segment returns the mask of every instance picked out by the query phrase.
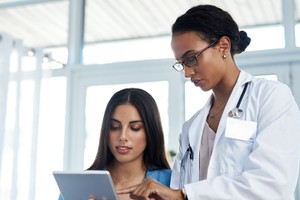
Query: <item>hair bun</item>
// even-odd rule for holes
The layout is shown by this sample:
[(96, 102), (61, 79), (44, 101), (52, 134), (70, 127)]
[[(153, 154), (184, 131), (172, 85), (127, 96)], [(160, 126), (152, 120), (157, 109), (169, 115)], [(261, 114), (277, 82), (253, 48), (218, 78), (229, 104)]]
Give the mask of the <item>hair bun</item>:
[(242, 40), (246, 38), (248, 38), (248, 36), (246, 32), (242, 30), (243, 31), (239, 31), (239, 35)]
[(240, 53), (244, 51), (250, 43), (251, 42), (251, 38), (249, 37), (248, 36), (246, 32), (244, 31), (239, 31), (239, 37), (240, 39), (238, 43), (238, 47), (236, 53)]

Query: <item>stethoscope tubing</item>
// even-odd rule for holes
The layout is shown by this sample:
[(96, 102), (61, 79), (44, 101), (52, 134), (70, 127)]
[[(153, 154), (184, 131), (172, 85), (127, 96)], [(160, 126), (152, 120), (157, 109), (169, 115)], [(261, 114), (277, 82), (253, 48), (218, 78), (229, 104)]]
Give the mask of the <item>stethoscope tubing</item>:
[(238, 110), (241, 103), (247, 89), (249, 82), (246, 82), (241, 95), (236, 106), (236, 107)]

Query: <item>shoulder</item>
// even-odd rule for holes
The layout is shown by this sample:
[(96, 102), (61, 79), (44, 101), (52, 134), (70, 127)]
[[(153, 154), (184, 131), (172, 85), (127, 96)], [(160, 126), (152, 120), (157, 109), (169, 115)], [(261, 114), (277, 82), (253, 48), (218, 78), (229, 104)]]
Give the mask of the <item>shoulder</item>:
[(170, 182), (171, 174), (172, 173), (171, 169), (161, 169), (159, 170), (148, 170), (146, 174), (146, 177), (151, 178), (169, 187), (170, 186)]
[(171, 169), (162, 169), (158, 170), (148, 170), (147, 173), (147, 177), (152, 177), (150, 178), (155, 177), (167, 177), (171, 176)]
[(289, 87), (285, 84), (279, 81), (269, 80), (262, 78), (254, 78), (253, 81), (253, 86), (252, 90), (253, 94), (254, 95), (259, 98), (259, 97), (264, 99), (266, 100), (269, 99), (281, 99), (281, 97), (285, 97), (287, 99), (292, 97), (293, 99), (293, 95)]
[(264, 78), (254, 77), (253, 80), (253, 85), (256, 89), (267, 90), (278, 90), (276, 89), (285, 90), (289, 90), (289, 87), (285, 84), (279, 81), (273, 80), (269, 80)]
[(253, 81), (252, 89), (251, 89), (249, 105), (251, 105), (249, 108), (253, 111), (257, 111), (257, 120), (261, 125), (264, 121), (266, 125), (276, 121), (280, 118), (291, 117), (299, 119), (299, 109), (295, 99), (290, 88), (285, 84), (281, 82), (277, 81), (268, 80), (260, 78)]
[(259, 94), (274, 93), (272, 94), (287, 93), (285, 92), (290, 93), (290, 89), (285, 83), (275, 80), (271, 80), (264, 77), (254, 76), (244, 71), (241, 71), (241, 75), (243, 80), (242, 82), (246, 82), (250, 81), (251, 82), (250, 86), (255, 93)]

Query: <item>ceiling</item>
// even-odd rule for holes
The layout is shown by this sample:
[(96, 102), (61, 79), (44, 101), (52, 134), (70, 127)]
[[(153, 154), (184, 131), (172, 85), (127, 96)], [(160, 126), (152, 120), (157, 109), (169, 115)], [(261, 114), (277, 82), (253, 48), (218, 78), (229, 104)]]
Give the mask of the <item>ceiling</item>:
[[(164, 36), (169, 35), (171, 26), (177, 17), (182, 14), (189, 8), (195, 5), (202, 4), (214, 4), (228, 11), (238, 23), (240, 27), (248, 27), (265, 25), (280, 24), (282, 21), (282, 11), (281, 0), (178, 0), (86, 0), (85, 17), (85, 26), (84, 37), (86, 43), (106, 42), (109, 41)], [(22, 40), (25, 46), (30, 47), (48, 47), (63, 46), (67, 45), (68, 38), (69, 8), (69, 1), (65, 0), (33, 1), (0, 0), (0, 32), (6, 32)], [(296, 0), (296, 18), (299, 23), (300, 20), (300, 0)]]

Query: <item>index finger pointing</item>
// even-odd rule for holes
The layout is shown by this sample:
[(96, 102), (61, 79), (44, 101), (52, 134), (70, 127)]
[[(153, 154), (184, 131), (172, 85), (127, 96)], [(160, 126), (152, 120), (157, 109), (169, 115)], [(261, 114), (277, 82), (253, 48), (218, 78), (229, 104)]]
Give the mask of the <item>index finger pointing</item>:
[(133, 186), (132, 186), (128, 188), (123, 189), (119, 189), (117, 190), (117, 194), (127, 194), (133, 192), (137, 187), (137, 185)]

